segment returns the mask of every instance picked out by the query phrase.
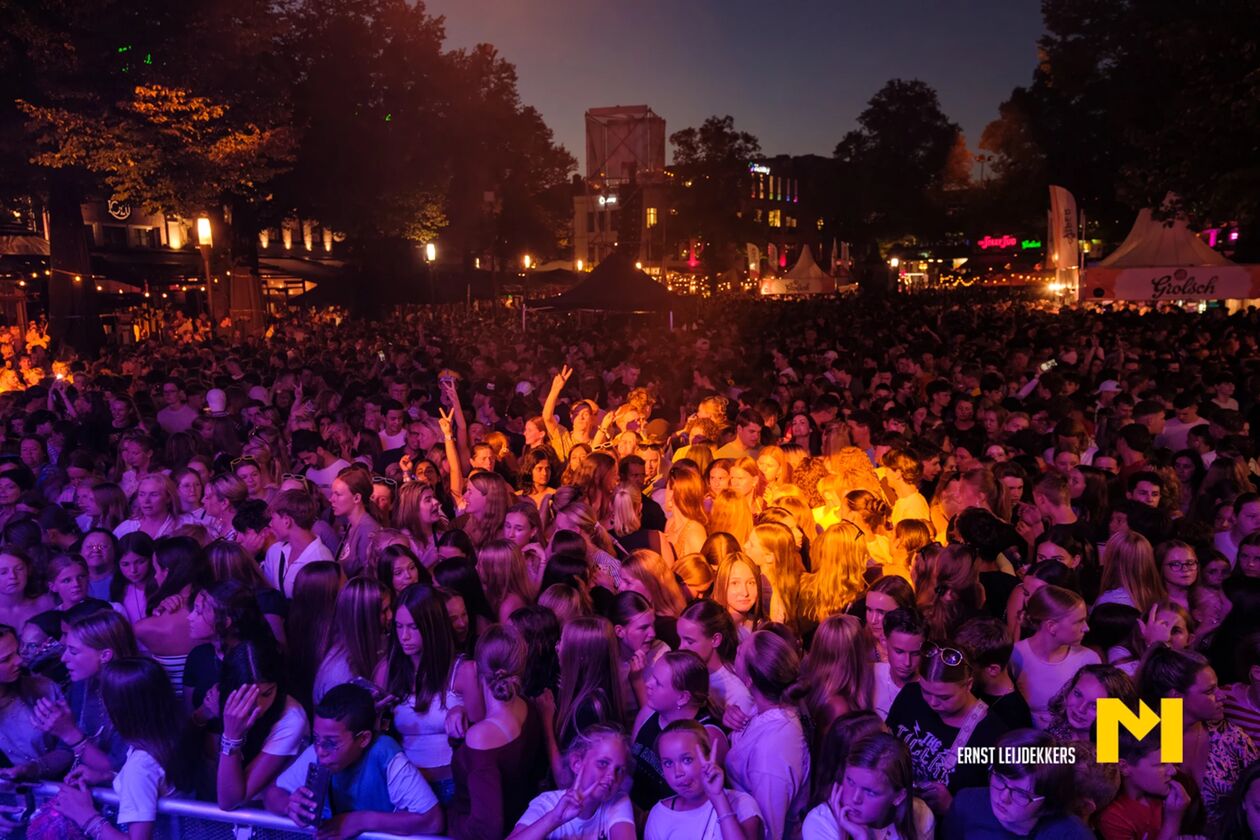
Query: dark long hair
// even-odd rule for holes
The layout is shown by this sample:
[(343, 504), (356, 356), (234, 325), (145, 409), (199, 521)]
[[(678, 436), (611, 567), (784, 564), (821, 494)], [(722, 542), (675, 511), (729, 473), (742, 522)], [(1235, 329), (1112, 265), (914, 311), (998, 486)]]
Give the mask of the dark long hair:
[[(419, 583), (409, 586), (401, 593), (394, 611), (394, 630), (390, 635), (388, 663), (388, 692), (402, 701), (414, 693), (414, 707), (419, 713), (428, 709), (436, 697), (445, 709), (446, 692), (456, 660), (456, 644), (443, 597), (430, 585)], [(397, 634), (398, 613), (404, 609), (409, 614), (421, 638), (421, 648), (418, 668), (414, 667), (410, 657), (402, 651)]]
[(561, 633), (560, 623), (555, 614), (546, 607), (538, 605), (528, 605), (517, 609), (509, 616), (509, 621), (519, 632), (526, 644), (528, 669), (524, 675), (522, 694), (528, 698), (537, 697), (547, 690), (557, 693), (559, 687), (560, 667), (557, 649)]
[(200, 588), (208, 577), (208, 565), (202, 547), (192, 537), (166, 537), (156, 541), (155, 546), (154, 562), (166, 571), (167, 575), (164, 581), (148, 599), (147, 609), (150, 614), (165, 598), (179, 593), (186, 587), (191, 586), (194, 591)]
[[(151, 598), (158, 588), (155, 578), (154, 556), (154, 542), (150, 536), (142, 531), (135, 531), (116, 540), (115, 562), (116, 570), (110, 582), (110, 601), (117, 603), (122, 603), (129, 582), (121, 573), (120, 567), (123, 556), (130, 553), (149, 558), (150, 572), (144, 583), (144, 593), (147, 599)], [(108, 534), (112, 537), (112, 533), (104, 529), (94, 529)]]
[(141, 657), (128, 657), (110, 661), (101, 671), (101, 696), (113, 727), (128, 746), (148, 752), (165, 771), (168, 780), (176, 790), (192, 790), (194, 786), (195, 758), (201, 754), (196, 748), (189, 749), (189, 729), (179, 711), (180, 707), (166, 671), (152, 659)]
[(286, 638), (288, 642), (290, 691), (310, 712), (312, 704), (312, 693), (315, 676), (331, 635), (332, 619), (342, 576), (340, 565), (331, 561), (316, 561), (303, 565), (295, 579), (289, 614), (286, 621)]
[(244, 641), (231, 650), (224, 659), (219, 686), (220, 692), (220, 712), (233, 691), (245, 685), (271, 683), (276, 685), (276, 695), (271, 705), (248, 730), (244, 747), (244, 758), (247, 763), (261, 753), (264, 744), (274, 726), (283, 714), (288, 696), (283, 665), (275, 645), (250, 641)]

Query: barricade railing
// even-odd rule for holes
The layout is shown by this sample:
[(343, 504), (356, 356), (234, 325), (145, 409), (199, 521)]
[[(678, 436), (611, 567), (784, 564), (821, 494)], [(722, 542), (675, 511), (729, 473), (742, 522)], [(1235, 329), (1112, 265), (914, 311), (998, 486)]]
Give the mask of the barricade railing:
[[(297, 840), (313, 836), (315, 830), (299, 828), (289, 819), (261, 809), (248, 808), (226, 811), (209, 802), (168, 797), (158, 800), (159, 819), (155, 823), (154, 840)], [(21, 823), (30, 818), (35, 809), (56, 795), (59, 787), (51, 782), (34, 786), (5, 784), (0, 785), (0, 805), (7, 814), (10, 824), (16, 823), (18, 828), (0, 829), (0, 836), (17, 840), (24, 836)], [(117, 812), (118, 795), (110, 788), (93, 788), (93, 798), (111, 821)], [(398, 840), (400, 835), (367, 832), (358, 836), (367, 840)], [(443, 836), (411, 835), (405, 840), (449, 840)]]

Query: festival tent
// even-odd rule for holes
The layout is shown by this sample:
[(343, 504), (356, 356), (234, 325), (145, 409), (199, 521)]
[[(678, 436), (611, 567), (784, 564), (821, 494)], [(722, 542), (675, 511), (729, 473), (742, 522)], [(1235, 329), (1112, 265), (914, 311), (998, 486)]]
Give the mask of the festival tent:
[(530, 304), (531, 310), (582, 311), (597, 311), (635, 313), (672, 311), (680, 307), (680, 299), (651, 277), (634, 267), (630, 257), (614, 255), (605, 259), (572, 289), (554, 298)]
[(1087, 268), (1080, 292), (1081, 300), (1132, 300), (1136, 301), (1245, 299), (1260, 297), (1260, 265), (1241, 265), (1233, 262), (1211, 248), (1189, 229), (1183, 217), (1161, 222), (1154, 218), (1151, 209), (1143, 209), (1123, 243), (1102, 261)]
[(805, 245), (796, 263), (790, 271), (782, 277), (767, 277), (761, 282), (760, 292), (762, 296), (781, 295), (805, 295), (834, 294), (836, 290), (836, 280), (816, 264), (808, 245)]

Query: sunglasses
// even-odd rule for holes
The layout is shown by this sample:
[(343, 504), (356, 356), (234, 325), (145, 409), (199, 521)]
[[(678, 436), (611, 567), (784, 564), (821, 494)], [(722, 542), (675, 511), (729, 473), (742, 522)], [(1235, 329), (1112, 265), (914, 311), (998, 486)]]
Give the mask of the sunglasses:
[(375, 485), (383, 485), (392, 488), (397, 488), (397, 482), (393, 479), (381, 476), (374, 476), (371, 482)]
[(304, 475), (289, 473), (285, 473), (281, 475), (281, 480), (284, 481), (289, 480), (301, 482), (304, 487), (309, 487), (308, 480)]
[(965, 656), (960, 650), (953, 648), (940, 646), (932, 642), (926, 642), (922, 649), (922, 655), (930, 659), (934, 657), (939, 656), (946, 666), (953, 667), (959, 666), (965, 662)]
[(230, 463), (231, 468), (235, 469), (242, 465), (251, 465), (257, 467), (259, 466), (258, 461), (252, 456), (246, 456), (234, 459)]

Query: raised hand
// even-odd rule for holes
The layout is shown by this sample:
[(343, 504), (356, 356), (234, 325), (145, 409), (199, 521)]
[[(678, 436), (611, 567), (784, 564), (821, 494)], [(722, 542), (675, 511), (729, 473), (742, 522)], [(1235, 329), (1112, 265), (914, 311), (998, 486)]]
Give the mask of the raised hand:
[(562, 390), (569, 380), (573, 373), (573, 369), (566, 364), (562, 366), (561, 371), (554, 376), (551, 387), (553, 391), (557, 393)]
[(583, 806), (594, 793), (599, 784), (598, 779), (586, 788), (579, 790), (580, 776), (561, 798), (553, 809), (553, 814), (558, 821), (558, 825), (564, 825), (579, 815)]
[(719, 796), (724, 791), (725, 778), (723, 769), (718, 759), (718, 745), (717, 740), (713, 738), (708, 752), (705, 756), (701, 768), (703, 785), (708, 796), (712, 798)]
[(258, 703), (260, 692), (259, 687), (254, 684), (247, 684), (239, 687), (230, 694), (223, 708), (223, 734), (226, 739), (237, 740), (244, 738), (262, 712)]
[(1167, 620), (1159, 620), (1158, 615), (1159, 605), (1153, 605), (1149, 611), (1145, 619), (1138, 618), (1138, 628), (1143, 638), (1148, 645), (1169, 641), (1171, 637), (1171, 628)]
[(634, 676), (642, 673), (647, 664), (647, 654), (645, 650), (641, 648), (634, 653), (630, 661), (629, 668), (629, 676)]
[(439, 417), (438, 422), (440, 429), (445, 437), (452, 437), (452, 420), (454, 412), (453, 408), (448, 410), (439, 408)]

